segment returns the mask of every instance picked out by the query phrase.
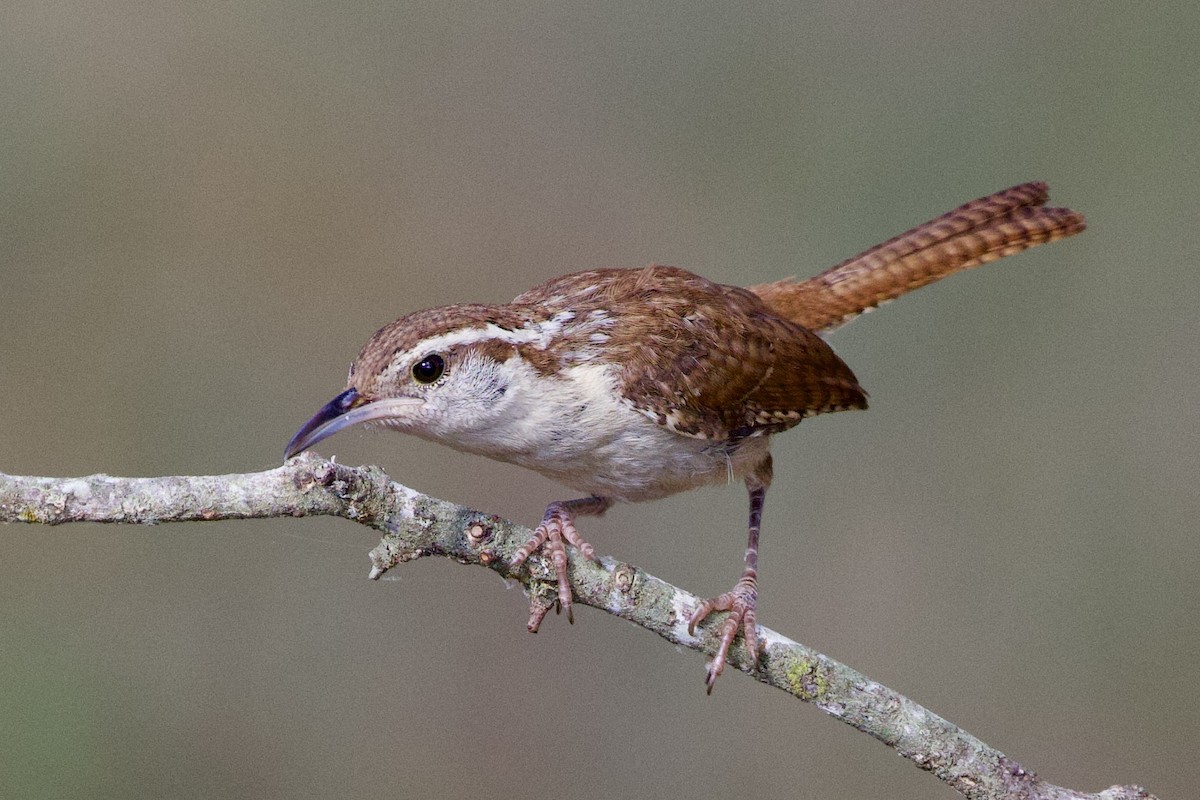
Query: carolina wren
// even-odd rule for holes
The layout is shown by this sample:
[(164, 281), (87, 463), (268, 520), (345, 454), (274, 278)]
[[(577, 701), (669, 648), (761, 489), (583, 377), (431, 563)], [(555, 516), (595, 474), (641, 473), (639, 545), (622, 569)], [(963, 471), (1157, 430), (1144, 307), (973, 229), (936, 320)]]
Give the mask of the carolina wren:
[[(703, 603), (690, 617), (689, 631), (716, 610), (729, 612), (719, 628), (719, 648), (705, 669), (708, 691), (722, 672), (728, 649), (740, 630), (751, 655), (758, 656), (756, 625), (758, 544), (764, 497), (772, 476), (770, 438), (815, 414), (867, 408), (867, 397), (853, 373), (820, 336), (868, 309), (946, 276), (1084, 230), (1084, 216), (1069, 209), (1047, 208), (1047, 185), (1030, 182), (972, 202), (883, 243), (806, 281), (786, 280), (744, 288), (717, 284), (678, 267), (654, 265), (637, 269), (596, 269), (555, 278), (502, 305), (462, 304), (415, 312), (386, 325), (369, 339), (351, 366), (347, 388), (301, 427), (285, 450), (285, 460), (354, 423), (372, 422), (469, 452), (527, 467), (584, 493), (585, 498), (552, 503), (511, 566), (518, 568), (537, 548), (546, 547), (558, 574), (558, 602), (573, 620), (565, 544), (594, 559), (593, 548), (576, 532), (575, 516), (601, 514), (615, 502), (652, 500), (705, 485), (744, 480), (750, 498), (749, 533), (742, 576), (731, 591)], [(535, 614), (528, 627), (535, 632), (542, 616)]]

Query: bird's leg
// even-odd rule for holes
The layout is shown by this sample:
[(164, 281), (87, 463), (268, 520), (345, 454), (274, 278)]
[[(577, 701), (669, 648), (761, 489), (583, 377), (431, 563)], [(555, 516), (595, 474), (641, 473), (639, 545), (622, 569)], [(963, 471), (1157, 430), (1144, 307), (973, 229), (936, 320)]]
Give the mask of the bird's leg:
[[(545, 546), (554, 566), (558, 585), (558, 596), (555, 607), (566, 610), (569, 622), (573, 623), (572, 594), (567, 572), (568, 561), (565, 544), (570, 543), (586, 558), (595, 560), (594, 548), (578, 534), (573, 520), (576, 515), (598, 516), (604, 513), (612, 504), (612, 498), (593, 496), (585, 498), (551, 503), (547, 508), (541, 524), (536, 528), (531, 537), (516, 553), (510, 567), (515, 570), (521, 566), (533, 552)], [(534, 608), (528, 626), (530, 632), (536, 632), (549, 608)]]
[(728, 651), (740, 629), (744, 631), (745, 644), (753, 664), (757, 664), (758, 642), (756, 621), (758, 548), (766, 486), (761, 480), (750, 478), (747, 482), (750, 503), (748, 541), (744, 559), (745, 567), (742, 575), (731, 591), (705, 601), (690, 618), (688, 626), (689, 634), (694, 635), (696, 626), (714, 611), (729, 611), (729, 615), (722, 623), (719, 631), (720, 641), (717, 652), (706, 664), (706, 686), (710, 695), (717, 678), (722, 674)]

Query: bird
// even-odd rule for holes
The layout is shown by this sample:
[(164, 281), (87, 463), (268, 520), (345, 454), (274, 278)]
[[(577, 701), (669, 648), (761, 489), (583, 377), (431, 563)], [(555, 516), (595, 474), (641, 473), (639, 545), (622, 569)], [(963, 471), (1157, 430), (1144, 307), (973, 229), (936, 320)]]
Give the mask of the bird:
[[(655, 264), (643, 267), (590, 269), (550, 279), (504, 304), (458, 304), (412, 312), (380, 328), (362, 347), (350, 368), (346, 388), (301, 427), (286, 446), (285, 461), (349, 426), (370, 423), (536, 471), (583, 495), (549, 504), (537, 529), (509, 563), (515, 571), (539, 548), (551, 559), (557, 579), (557, 604), (573, 622), (567, 546), (594, 561), (595, 549), (577, 532), (576, 517), (601, 515), (615, 503), (654, 500), (704, 486), (742, 481), (750, 498), (743, 572), (731, 590), (700, 603), (687, 621), (691, 635), (711, 614), (726, 612), (715, 632), (716, 648), (704, 671), (709, 694), (724, 668), (730, 648), (741, 632), (752, 663), (758, 663), (758, 552), (765, 496), (772, 480), (771, 439), (814, 415), (867, 408), (867, 392), (822, 336), (876, 306), (945, 277), (1085, 230), (1084, 215), (1070, 209), (1048, 207), (1048, 185), (1033, 181), (969, 202), (805, 280), (790, 278), (743, 288), (717, 283), (680, 267)], [(535, 633), (545, 610), (529, 620)]]

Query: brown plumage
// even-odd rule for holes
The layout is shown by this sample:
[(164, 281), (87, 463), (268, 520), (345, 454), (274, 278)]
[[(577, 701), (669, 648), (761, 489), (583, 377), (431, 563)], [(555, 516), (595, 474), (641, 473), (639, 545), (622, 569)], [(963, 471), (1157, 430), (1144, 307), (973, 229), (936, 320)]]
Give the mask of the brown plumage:
[(863, 312), (954, 273), (1012, 255), (1029, 248), (1076, 234), (1085, 229), (1084, 215), (1067, 208), (1047, 208), (1048, 186), (1043, 182), (1030, 182), (975, 200), (867, 250), (818, 275), (799, 282), (793, 278), (749, 287), (776, 313), (813, 331), (830, 331)]
[[(587, 358), (619, 365), (622, 393), (635, 409), (680, 434), (716, 440), (785, 430), (809, 415), (865, 407), (866, 397), (852, 372), (819, 336), (773, 313), (758, 296), (744, 289), (718, 284), (678, 267), (653, 265), (639, 269), (600, 269), (559, 277), (520, 295), (509, 305), (528, 319), (547, 319), (566, 309), (584, 324), (564, 337), (563, 358)], [(585, 323), (599, 319), (614, 320), (611, 325)], [(602, 343), (589, 340), (591, 336), (604, 337)]]
[[(578, 500), (551, 503), (533, 537), (518, 551), (510, 567), (516, 570), (536, 549), (545, 547), (557, 573), (559, 603), (572, 615), (566, 543), (591, 559), (594, 550), (575, 532), (574, 517), (601, 514), (616, 500), (642, 501), (733, 479), (745, 481), (751, 501), (744, 573), (732, 590), (699, 606), (687, 621), (689, 633), (713, 611), (727, 611), (706, 677), (710, 692), (736, 634), (743, 630), (748, 650), (757, 656), (757, 553), (763, 501), (773, 473), (769, 439), (811, 415), (866, 407), (866, 395), (852, 372), (819, 335), (869, 309), (948, 275), (1084, 230), (1084, 217), (1068, 209), (1046, 208), (1046, 184), (1028, 183), (967, 204), (804, 281), (785, 280), (744, 289), (718, 284), (677, 267), (655, 265), (638, 269), (596, 269), (555, 278), (502, 305), (463, 304), (412, 313), (380, 329), (362, 349), (351, 370), (347, 388), (300, 429), (285, 452), (290, 457), (351, 423), (376, 422), (469, 452), (528, 467), (589, 495)], [(536, 630), (547, 610), (539, 606), (531, 616), (529, 630)]]

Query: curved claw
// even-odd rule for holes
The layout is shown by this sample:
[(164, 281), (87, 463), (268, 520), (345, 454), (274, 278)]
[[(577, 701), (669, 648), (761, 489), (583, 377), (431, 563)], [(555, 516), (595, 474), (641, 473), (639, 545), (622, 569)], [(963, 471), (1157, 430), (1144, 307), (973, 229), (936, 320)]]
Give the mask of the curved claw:
[[(573, 515), (577, 511), (596, 513), (591, 507), (600, 498), (590, 498), (582, 501), (556, 502), (548, 507), (542, 522), (534, 531), (530, 538), (517, 552), (510, 563), (511, 569), (516, 570), (536, 551), (544, 546), (553, 564), (557, 581), (557, 597), (554, 604), (557, 612), (566, 611), (569, 623), (574, 623), (571, 586), (568, 576), (568, 557), (565, 544), (572, 544), (586, 559), (596, 560), (594, 548), (579, 535), (574, 523)], [(529, 626), (530, 632), (535, 632), (549, 609), (548, 605), (531, 611)], [(607, 507), (606, 501), (600, 511)]]
[(689, 635), (694, 635), (696, 626), (715, 611), (726, 611), (730, 614), (722, 622), (718, 631), (719, 643), (717, 651), (706, 664), (706, 679), (707, 693), (711, 694), (716, 681), (722, 673), (727, 659), (728, 651), (740, 630), (744, 632), (745, 645), (753, 663), (757, 664), (759, 653), (756, 620), (757, 590), (754, 575), (746, 574), (735, 586), (733, 590), (703, 602), (689, 619), (688, 628)]

